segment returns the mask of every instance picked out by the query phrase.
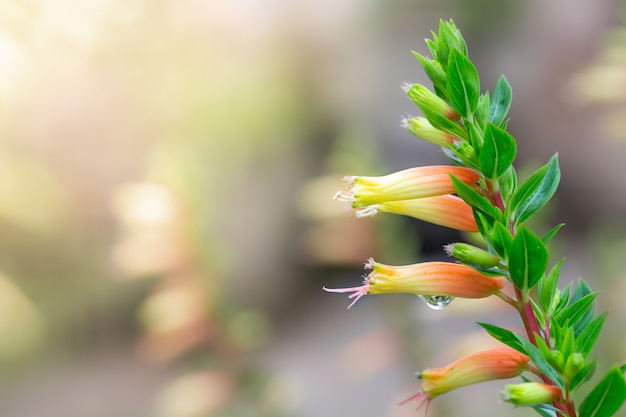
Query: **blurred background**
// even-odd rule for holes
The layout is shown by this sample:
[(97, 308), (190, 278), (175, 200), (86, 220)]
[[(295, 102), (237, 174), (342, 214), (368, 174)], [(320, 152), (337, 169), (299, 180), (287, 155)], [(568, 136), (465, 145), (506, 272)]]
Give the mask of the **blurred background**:
[[(320, 288), (359, 285), (364, 261), (371, 256), (384, 263), (408, 263), (442, 258), (441, 245), (464, 238), (446, 229), (384, 215), (358, 220), (331, 199), (345, 174), (379, 174), (413, 166), (446, 162), (439, 149), (415, 139), (399, 126), (402, 116), (419, 114), (400, 89), (402, 81), (429, 83), (409, 50), (427, 53), (424, 40), (442, 19), (453, 18), (465, 36), (484, 89), (492, 89), (501, 73), (505, 73), (515, 92), (509, 128), (519, 141), (518, 172), (530, 172), (559, 152), (563, 175), (559, 193), (535, 227), (546, 231), (559, 221), (567, 224), (553, 242), (554, 262), (565, 255), (564, 283), (584, 277), (599, 293), (598, 308), (611, 311), (599, 348), (600, 369), (625, 361), (626, 279), (626, 28), (622, 3), (615, 0), (542, 1), (486, 0), (289, 1), (271, 0), (11, 0), (0, 2), (0, 416), (14, 417), (254, 417), (414, 416), (414, 405), (396, 406), (420, 387), (412, 372), (444, 364), (493, 343), (473, 323), (478, 320), (520, 327), (499, 300), (455, 301), (443, 311), (434, 311), (412, 296), (367, 297), (347, 312), (348, 298), (323, 292)], [(499, 401), (500, 382), (461, 389), (433, 402), (430, 415), (531, 415)]]

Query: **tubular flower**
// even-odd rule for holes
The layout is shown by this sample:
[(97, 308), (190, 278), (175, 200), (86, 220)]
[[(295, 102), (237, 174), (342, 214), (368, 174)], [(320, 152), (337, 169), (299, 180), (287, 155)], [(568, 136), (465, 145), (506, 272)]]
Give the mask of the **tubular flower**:
[(528, 369), (527, 364), (531, 358), (511, 348), (506, 347), (477, 352), (464, 357), (444, 367), (424, 370), (418, 375), (422, 382), (422, 392), (430, 399), (461, 387), (492, 380), (513, 378), (520, 375), (523, 371)]
[(334, 198), (347, 203), (355, 208), (392, 201), (406, 200), (450, 194), (455, 192), (450, 175), (451, 174), (467, 184), (472, 184), (478, 181), (479, 175), (476, 171), (468, 168), (455, 166), (426, 166), (411, 168), (383, 176), (374, 177), (370, 176), (349, 176), (344, 178), (350, 188), (346, 191), (339, 191)]
[(377, 263), (371, 257), (365, 265), (365, 269), (372, 269), (371, 273), (366, 277), (363, 285), (358, 287), (334, 289), (323, 288), (328, 292), (343, 293), (350, 293), (349, 298), (354, 299), (348, 308), (355, 304), (362, 296), (372, 294), (407, 293), (424, 296), (441, 296), (467, 298), (484, 298), (496, 293), (504, 287), (505, 281), (500, 277), (486, 276), (465, 265), (445, 262), (427, 262), (402, 266), (391, 266)]
[(434, 128), (426, 118), (422, 117), (414, 117), (402, 121), (402, 126), (415, 136), (438, 146), (447, 147), (451, 144), (459, 140), (458, 138), (444, 131)]
[(502, 400), (518, 405), (528, 405), (542, 403), (551, 403), (557, 401), (561, 395), (561, 390), (559, 387), (536, 382), (529, 382), (525, 383), (512, 385), (505, 385), (502, 394)]
[(356, 213), (357, 217), (362, 217), (374, 215), (378, 212), (384, 212), (409, 216), (435, 224), (463, 231), (472, 232), (478, 232), (478, 228), (471, 207), (460, 198), (453, 195), (445, 195), (409, 200), (391, 201), (361, 208)]

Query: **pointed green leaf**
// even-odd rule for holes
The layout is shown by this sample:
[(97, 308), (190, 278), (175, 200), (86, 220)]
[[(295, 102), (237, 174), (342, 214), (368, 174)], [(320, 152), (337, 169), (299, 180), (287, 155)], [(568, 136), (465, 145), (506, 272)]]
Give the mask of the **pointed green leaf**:
[(546, 248), (541, 239), (524, 227), (521, 227), (514, 238), (511, 250), (509, 254), (509, 269), (513, 283), (519, 288), (530, 290), (536, 285), (543, 276), (547, 267), (548, 257), (548, 253)]
[(555, 370), (553, 366), (548, 363), (539, 349), (523, 337), (519, 335), (515, 335), (518, 340), (523, 347), (526, 353), (531, 359), (537, 368), (553, 382), (562, 389), (564, 389), (564, 381), (560, 374)]
[(547, 233), (542, 237), (542, 240), (545, 245), (549, 244), (551, 240), (556, 234), (565, 224), (566, 223), (560, 223), (553, 228)]
[(520, 336), (507, 329), (502, 328), (491, 324), (479, 322), (477, 324), (484, 328), (489, 334), (497, 340), (518, 351), (522, 353), (527, 354), (524, 347), (519, 341)]
[(560, 173), (557, 156), (555, 154), (547, 164), (534, 173), (521, 185), (513, 196), (511, 203), (513, 207), (513, 218), (516, 225), (524, 222), (544, 206), (550, 200), (557, 188), (560, 180)]
[(577, 346), (577, 350), (582, 353), (585, 357), (589, 355), (593, 348), (599, 336), (607, 316), (609, 312), (604, 312), (604, 313), (592, 320), (582, 331), (576, 338)]
[(457, 178), (455, 176), (451, 175), (455, 191), (459, 197), (472, 207), (481, 212), (494, 219), (498, 219), (501, 217), (502, 213), (490, 203), (488, 199), (479, 193), (473, 188)]
[(595, 299), (597, 293), (590, 293), (576, 301), (572, 304), (555, 314), (554, 318), (563, 326), (568, 325), (572, 325), (582, 318), (589, 310), (592, 306)]
[(445, 72), (441, 66), (438, 61), (429, 59), (417, 52), (411, 51), (413, 55), (417, 58), (419, 62), (426, 74), (432, 82), (434, 87), (441, 90), (445, 93), (443, 97), (447, 97), (446, 85), (447, 83), (447, 77)]
[(458, 50), (455, 48), (450, 51), (447, 70), (447, 88), (449, 100), (451, 105), (459, 115), (468, 118), (473, 114), (478, 104), (478, 100), (480, 95), (480, 85), (478, 73), (472, 62)]
[(619, 367), (613, 367), (598, 384), (587, 396), (580, 405), (578, 417), (610, 417), (616, 413), (626, 399), (626, 382), (622, 373)]
[(502, 198), (506, 206), (508, 206), (509, 201), (512, 195), (515, 191), (517, 186), (517, 179), (516, 172), (512, 164), (500, 177), (498, 181)]
[(488, 240), (492, 247), (495, 252), (504, 259), (508, 259), (508, 254), (512, 246), (513, 241), (513, 237), (509, 231), (505, 226), (498, 222), (497, 222), (492, 225), (491, 233), (488, 237)]
[(484, 135), (484, 142), (480, 152), (479, 158), (481, 171), (485, 177), (495, 179), (501, 176), (511, 165), (516, 155), (516, 142), (512, 135), (492, 124), (488, 122)]
[(565, 262), (565, 258), (563, 258), (552, 268), (545, 279), (540, 281), (538, 288), (539, 303), (540, 303), (542, 309), (549, 314), (551, 314), (553, 306), (553, 302), (557, 289), (558, 280), (559, 280), (561, 266)]
[(581, 369), (576, 375), (570, 382), (569, 386), (571, 391), (575, 390), (579, 385), (585, 382), (591, 378), (594, 374), (596, 369), (597, 361), (595, 359), (586, 363), (585, 363)]
[(488, 115), (490, 103), (490, 99), (489, 92), (486, 92), (479, 97), (478, 103), (475, 114), (475, 121), (481, 128), (485, 127), (488, 120)]
[(491, 100), (489, 115), (489, 121), (498, 126), (503, 122), (510, 108), (512, 99), (512, 90), (510, 85), (504, 75), (502, 75), (499, 80), (493, 93)]

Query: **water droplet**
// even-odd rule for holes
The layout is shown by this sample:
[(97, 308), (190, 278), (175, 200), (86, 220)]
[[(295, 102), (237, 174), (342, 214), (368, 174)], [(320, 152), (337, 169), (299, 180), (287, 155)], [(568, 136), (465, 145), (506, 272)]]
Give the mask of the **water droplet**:
[(441, 310), (447, 306), (455, 298), (447, 296), (436, 295), (438, 296), (418, 295), (431, 309), (437, 310)]

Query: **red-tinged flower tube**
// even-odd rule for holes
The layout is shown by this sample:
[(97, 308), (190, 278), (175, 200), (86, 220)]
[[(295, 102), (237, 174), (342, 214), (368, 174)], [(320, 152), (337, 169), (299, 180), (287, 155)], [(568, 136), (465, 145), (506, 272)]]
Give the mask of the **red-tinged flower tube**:
[(418, 375), (422, 382), (421, 391), (430, 399), (458, 388), (487, 381), (512, 378), (518, 376), (528, 368), (529, 357), (509, 347), (504, 347), (474, 353), (464, 357), (444, 367), (424, 370)]
[(354, 208), (394, 201), (407, 200), (451, 194), (455, 192), (450, 173), (467, 184), (472, 184), (478, 182), (479, 174), (474, 169), (456, 166), (425, 166), (412, 168), (382, 176), (350, 176), (343, 178), (348, 184), (348, 190), (338, 192), (334, 198), (347, 203)]
[(446, 227), (468, 232), (479, 232), (471, 207), (460, 198), (453, 195), (444, 195), (410, 200), (391, 201), (361, 208), (356, 212), (357, 217), (362, 217), (374, 215), (378, 212), (384, 212), (408, 216)]
[(345, 293), (350, 293), (349, 298), (354, 299), (348, 308), (355, 304), (362, 296), (373, 294), (404, 293), (426, 296), (441, 296), (467, 298), (485, 298), (498, 292), (505, 286), (504, 278), (484, 275), (465, 265), (445, 262), (427, 262), (402, 266), (391, 266), (379, 263), (370, 258), (364, 267), (373, 271), (366, 277), (363, 285), (358, 287), (334, 289), (323, 288), (328, 292)]

